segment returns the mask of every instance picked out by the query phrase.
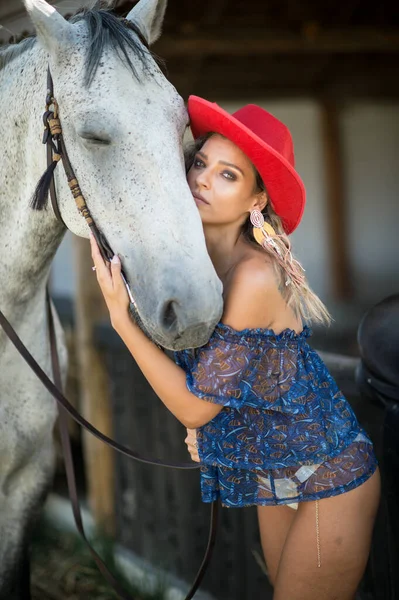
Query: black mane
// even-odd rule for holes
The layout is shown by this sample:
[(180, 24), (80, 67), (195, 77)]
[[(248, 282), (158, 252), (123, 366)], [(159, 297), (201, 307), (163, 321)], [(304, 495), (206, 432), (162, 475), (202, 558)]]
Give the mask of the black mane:
[[(89, 87), (95, 75), (104, 51), (109, 48), (114, 49), (120, 58), (138, 79), (138, 74), (129, 55), (129, 50), (140, 59), (142, 65), (145, 69), (149, 67), (151, 57), (155, 59), (157, 63), (162, 62), (138, 41), (136, 37), (131, 35), (132, 31), (142, 38), (139, 28), (132, 22), (122, 19), (108, 10), (95, 7), (91, 9), (83, 9), (69, 19), (72, 24), (82, 21), (87, 23), (89, 35), (89, 42), (86, 59), (85, 69), (85, 85)], [(33, 35), (17, 44), (10, 44), (0, 49), (0, 70), (15, 58), (19, 56), (34, 45), (37, 36)]]
[(103, 9), (94, 8), (90, 9), (84, 9), (69, 20), (73, 23), (84, 21), (87, 23), (89, 34), (89, 44), (86, 61), (85, 85), (90, 86), (96, 72), (105, 49), (113, 48), (123, 62), (130, 68), (137, 79), (138, 75), (128, 51), (131, 50), (135, 56), (139, 58), (144, 68), (149, 66), (149, 59), (152, 55), (150, 51), (137, 41), (136, 37), (131, 35), (132, 31), (136, 33), (140, 39), (142, 35), (137, 25), (132, 22), (125, 19), (121, 19), (113, 13)]

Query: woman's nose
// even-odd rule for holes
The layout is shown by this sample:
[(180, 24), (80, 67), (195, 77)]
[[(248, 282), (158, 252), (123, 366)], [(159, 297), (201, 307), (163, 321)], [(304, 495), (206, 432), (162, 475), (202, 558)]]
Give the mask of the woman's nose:
[(209, 189), (210, 185), (210, 180), (209, 173), (207, 173), (204, 169), (197, 177), (197, 178), (196, 182), (198, 187)]

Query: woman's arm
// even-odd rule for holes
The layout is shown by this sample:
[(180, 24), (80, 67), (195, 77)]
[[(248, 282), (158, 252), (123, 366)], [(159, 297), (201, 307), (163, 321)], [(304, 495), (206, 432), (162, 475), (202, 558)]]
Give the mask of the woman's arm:
[(184, 371), (178, 366), (142, 332), (140, 328), (134, 324), (126, 312), (126, 317), (115, 323), (114, 327), (135, 359), (139, 367), (154, 391), (166, 406), (182, 424), (191, 429), (197, 428), (207, 423), (220, 412), (222, 406), (200, 399), (189, 391), (186, 386), (186, 376)]
[(197, 428), (207, 423), (215, 417), (223, 407), (201, 399), (187, 390), (185, 372), (151, 341), (131, 319), (128, 312), (129, 300), (121, 275), (121, 264), (118, 257), (114, 257), (109, 267), (104, 263), (95, 240), (91, 237), (92, 256), (96, 269), (97, 278), (108, 308), (112, 325), (124, 342), (136, 361), (139, 367), (154, 391), (165, 405), (183, 425), (191, 429)]

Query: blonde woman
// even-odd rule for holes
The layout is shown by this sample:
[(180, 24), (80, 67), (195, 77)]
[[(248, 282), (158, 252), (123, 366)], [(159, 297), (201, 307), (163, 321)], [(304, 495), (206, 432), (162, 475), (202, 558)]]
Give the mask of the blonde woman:
[(366, 566), (380, 493), (379, 471), (372, 443), (316, 352), (308, 344), (311, 322), (329, 323), (329, 312), (309, 287), (301, 265), (294, 259), (288, 237), (300, 222), (305, 204), (305, 188), (294, 166), (293, 142), (288, 127), (257, 105), (248, 105), (231, 115), (213, 103), (191, 95), (188, 107), (195, 143), (187, 154), (187, 180), (202, 220), (208, 251), (224, 289), (224, 313), (209, 342), (201, 348), (175, 352), (175, 363), (150, 341), (129, 316), (129, 302), (121, 276), (121, 265), (118, 257), (105, 264), (92, 237), (92, 253), (98, 280), (109, 309), (111, 321), (161, 401), (188, 429), (187, 444), (193, 460), (201, 462), (201, 492), (204, 503), (218, 500), (228, 508), (257, 505), (261, 540), (269, 577), (274, 589), (274, 600), (353, 600)]

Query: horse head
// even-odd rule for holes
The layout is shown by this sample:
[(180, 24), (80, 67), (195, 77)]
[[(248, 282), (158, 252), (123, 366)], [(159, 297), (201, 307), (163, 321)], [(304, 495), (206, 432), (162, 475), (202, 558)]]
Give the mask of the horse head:
[[(200, 216), (186, 181), (181, 139), (189, 121), (184, 103), (173, 86), (165, 77), (150, 52), (129, 24), (138, 28), (149, 45), (159, 38), (167, 0), (139, 0), (124, 22), (108, 11), (96, 9), (84, 11), (68, 21), (44, 0), (23, 0), (35, 26), (38, 40), (47, 56), (54, 83), (54, 95), (58, 103), (65, 145), (81, 189), (95, 222), (121, 260), (131, 288), (143, 326), (156, 342), (170, 349), (199, 346), (205, 344), (222, 312), (221, 286), (207, 252)], [(55, 172), (55, 183), (61, 217), (68, 228), (78, 236), (88, 237), (88, 227), (77, 210), (61, 166)], [(45, 97), (46, 72), (43, 72), (43, 101)]]

